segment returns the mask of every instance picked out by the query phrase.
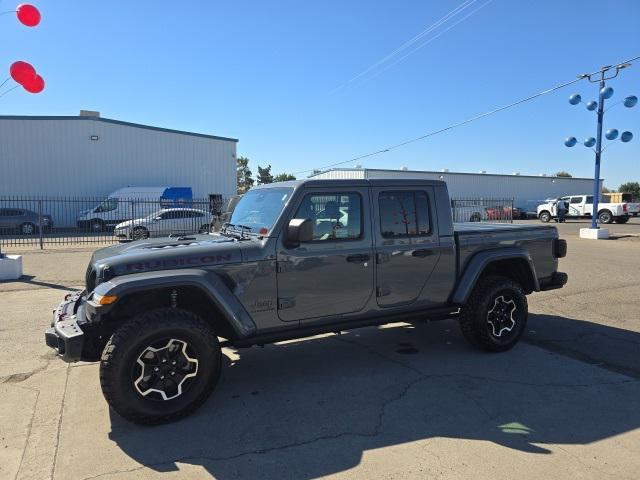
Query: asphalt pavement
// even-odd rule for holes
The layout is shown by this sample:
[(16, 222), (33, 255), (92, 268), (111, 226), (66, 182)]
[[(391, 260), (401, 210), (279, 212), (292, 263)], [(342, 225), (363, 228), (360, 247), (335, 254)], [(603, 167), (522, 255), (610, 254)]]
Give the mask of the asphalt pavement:
[(629, 224), (609, 226), (617, 240), (599, 241), (579, 239), (577, 231), (588, 223), (572, 221), (558, 226), (561, 236), (568, 239), (569, 254), (560, 263), (570, 280), (564, 289), (530, 295), (530, 319), (523, 342), (505, 354), (487, 354), (473, 349), (462, 339), (455, 321), (412, 324), (401, 323), (241, 350), (226, 349), (222, 380), (210, 400), (195, 414), (181, 422), (157, 427), (141, 427), (125, 422), (108, 408), (99, 389), (97, 364), (64, 364), (44, 345), (43, 332), (49, 323), (51, 311), (66, 292), (81, 286), (90, 250), (78, 248), (24, 252), (25, 276), (19, 282), (0, 283), (0, 302), (3, 307), (0, 341), (0, 478), (41, 479), (217, 478), (222, 479), (400, 478), (511, 479), (567, 478), (600, 479), (605, 477), (637, 479), (640, 465), (640, 221), (633, 219)]

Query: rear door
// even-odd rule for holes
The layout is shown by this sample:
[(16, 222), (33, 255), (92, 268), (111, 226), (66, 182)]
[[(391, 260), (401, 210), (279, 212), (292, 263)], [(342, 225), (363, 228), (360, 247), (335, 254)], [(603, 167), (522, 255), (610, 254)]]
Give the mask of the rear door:
[(580, 216), (584, 215), (585, 209), (584, 196), (572, 196), (569, 201), (568, 212), (568, 216)]
[(440, 254), (438, 235), (438, 224), (435, 213), (434, 187), (419, 187), (387, 188), (382, 187), (373, 189), (374, 214), (376, 221), (374, 232), (376, 255), (376, 293), (378, 306), (391, 307), (409, 305), (418, 299), (438, 261)]
[(292, 248), (285, 245), (280, 238), (277, 259), (278, 316), (284, 321), (294, 321), (301, 320), (307, 322), (321, 321), (330, 316), (359, 312), (364, 309), (373, 292), (373, 276), (371, 222), (368, 187), (350, 187), (329, 189), (307, 189), (287, 220), (295, 218), (306, 218), (312, 220), (314, 227), (313, 240)]

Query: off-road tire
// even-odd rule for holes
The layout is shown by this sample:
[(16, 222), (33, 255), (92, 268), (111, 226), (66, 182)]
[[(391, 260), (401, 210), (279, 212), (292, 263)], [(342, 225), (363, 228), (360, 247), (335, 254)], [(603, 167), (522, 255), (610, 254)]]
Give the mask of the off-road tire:
[(551, 221), (552, 217), (549, 211), (544, 211), (540, 213), (539, 216), (540, 221), (545, 222), (543, 223), (548, 223)]
[(615, 222), (618, 224), (624, 224), (628, 222), (630, 217), (626, 216), (620, 216), (615, 218)]
[[(471, 294), (466, 304), (461, 309), (459, 320), (463, 336), (473, 345), (483, 350), (491, 352), (502, 352), (508, 350), (514, 346), (525, 331), (528, 314), (528, 306), (526, 297), (520, 285), (512, 279), (499, 276), (490, 276), (480, 280)], [(515, 312), (516, 316), (514, 325), (511, 331), (505, 332), (505, 337), (498, 337), (494, 335), (492, 326), (487, 320), (489, 311), (493, 308), (495, 301), (502, 295), (504, 300), (513, 300), (516, 308)]]
[(211, 226), (208, 224), (205, 224), (201, 225), (198, 231), (199, 234), (208, 233), (210, 232)]
[(614, 221), (614, 217), (610, 210), (603, 210), (598, 213), (598, 219), (599, 223), (604, 224), (610, 224)]
[[(140, 424), (158, 424), (167, 423), (189, 415), (202, 405), (210, 395), (219, 380), (222, 361), (221, 351), (217, 337), (207, 322), (191, 312), (177, 308), (163, 308), (146, 312), (135, 317), (120, 327), (112, 336), (103, 351), (100, 364), (100, 383), (105, 398), (113, 410), (129, 421)], [(176, 339), (187, 343), (198, 363), (197, 373), (182, 394), (170, 400), (152, 400), (140, 394), (134, 383), (136, 363), (142, 352), (155, 342), (162, 342), (166, 339)]]

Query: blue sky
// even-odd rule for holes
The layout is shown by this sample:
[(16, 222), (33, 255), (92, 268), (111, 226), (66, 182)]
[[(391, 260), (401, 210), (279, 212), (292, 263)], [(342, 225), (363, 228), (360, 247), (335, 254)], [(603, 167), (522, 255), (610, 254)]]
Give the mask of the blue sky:
[[(76, 115), (81, 108), (99, 110), (104, 117), (239, 138), (238, 154), (250, 157), (254, 173), (259, 165), (272, 164), (274, 173), (303, 170), (343, 161), (439, 128), (574, 78), (576, 74), (640, 55), (640, 1), (603, 1), (550, 1), (480, 0), (421, 40), (429, 43), (384, 71), (375, 70), (342, 88), (336, 89), (462, 4), (464, 0), (320, 1), (57, 1), (35, 1), (44, 18), (38, 29), (22, 28), (11, 15), (0, 16), (0, 65), (22, 59), (32, 62), (48, 83), (44, 93), (32, 96), (17, 89), (0, 99), (0, 114), (49, 115)], [(460, 128), (357, 163), (373, 168), (441, 169), (536, 174), (567, 170), (575, 176), (593, 175), (593, 153), (581, 145), (568, 150), (561, 142), (569, 134), (581, 139), (595, 134), (595, 114), (567, 103), (568, 94), (578, 92), (586, 99), (596, 98), (598, 88), (585, 82)], [(615, 144), (604, 153), (602, 173), (607, 186), (616, 187), (625, 180), (640, 180), (640, 106), (632, 110), (618, 106), (607, 113), (606, 126), (635, 132), (636, 138), (629, 144)], [(611, 83), (616, 91), (614, 100), (631, 93), (640, 94), (640, 60)], [(18, 1), (0, 0), (0, 11), (12, 9)], [(480, 7), (476, 12), (453, 27), (455, 22)]]

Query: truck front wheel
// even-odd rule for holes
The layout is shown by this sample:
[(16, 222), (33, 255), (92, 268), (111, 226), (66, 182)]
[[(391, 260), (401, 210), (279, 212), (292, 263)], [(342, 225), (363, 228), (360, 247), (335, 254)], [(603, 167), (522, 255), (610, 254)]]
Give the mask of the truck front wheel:
[(552, 218), (550, 212), (546, 211), (544, 211), (539, 214), (539, 218), (542, 222), (546, 223), (550, 222), (551, 218)]
[(475, 346), (484, 350), (492, 352), (500, 352), (505, 351), (513, 347), (524, 332), (528, 316), (528, 306), (526, 297), (520, 285), (509, 278), (496, 276), (482, 278), (474, 289), (466, 305), (461, 308), (460, 317), (460, 325), (464, 337)]
[(218, 381), (221, 365), (221, 352), (217, 337), (205, 321), (191, 312), (176, 308), (163, 308), (146, 312), (127, 322), (115, 332), (105, 347), (100, 364), (100, 382), (105, 399), (116, 412), (129, 421), (141, 424), (157, 424), (169, 422), (188, 415), (205, 402)]

